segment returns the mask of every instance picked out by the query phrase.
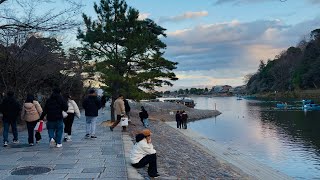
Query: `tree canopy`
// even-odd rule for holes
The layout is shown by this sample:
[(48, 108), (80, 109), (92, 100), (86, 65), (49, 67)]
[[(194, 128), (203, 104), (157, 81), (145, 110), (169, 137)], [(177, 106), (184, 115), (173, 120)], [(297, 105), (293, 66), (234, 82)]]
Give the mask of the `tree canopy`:
[(103, 88), (114, 98), (121, 93), (130, 98), (136, 99), (140, 99), (146, 96), (155, 90), (155, 87), (166, 85), (172, 86), (171, 80), (177, 80), (176, 76), (173, 71), (178, 63), (167, 60), (163, 56), (166, 44), (161, 41), (160, 37), (166, 37), (165, 29), (158, 25), (150, 19), (139, 19), (139, 11), (128, 6), (124, 0), (100, 0), (99, 4), (94, 3), (94, 9), (98, 17), (94, 19), (83, 14), (83, 17), (86, 28), (83, 30), (79, 29), (78, 37), (86, 51), (87, 55), (91, 57), (95, 60), (95, 70), (100, 73), (101, 80), (107, 86)]
[(308, 42), (304, 40), (299, 43), (296, 47), (290, 47), (285, 51), (278, 55), (272, 60), (268, 60), (266, 64), (261, 60), (257, 73), (253, 74), (249, 80), (247, 84), (247, 88), (249, 92), (254, 93), (276, 91), (289, 91), (303, 89), (314, 89), (320, 87), (320, 29), (316, 29), (311, 32), (310, 36), (310, 40)]

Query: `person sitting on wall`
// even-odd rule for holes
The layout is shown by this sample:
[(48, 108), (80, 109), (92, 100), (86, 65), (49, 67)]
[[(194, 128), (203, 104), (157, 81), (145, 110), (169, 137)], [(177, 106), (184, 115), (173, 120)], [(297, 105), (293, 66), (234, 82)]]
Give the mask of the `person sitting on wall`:
[(136, 136), (136, 142), (131, 151), (130, 156), (131, 163), (133, 167), (137, 168), (141, 168), (149, 164), (148, 169), (148, 175), (153, 178), (158, 177), (159, 175), (157, 171), (157, 162), (156, 151), (153, 146), (151, 142), (151, 132), (149, 129), (145, 129), (138, 134)]

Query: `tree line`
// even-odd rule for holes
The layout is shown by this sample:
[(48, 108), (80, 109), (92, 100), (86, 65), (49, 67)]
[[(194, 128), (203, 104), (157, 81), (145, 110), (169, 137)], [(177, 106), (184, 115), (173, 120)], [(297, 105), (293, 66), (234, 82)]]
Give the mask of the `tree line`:
[[(178, 79), (173, 71), (178, 64), (163, 57), (167, 45), (161, 40), (166, 37), (165, 28), (158, 25), (151, 19), (139, 19), (139, 11), (127, 5), (126, 0), (101, 0), (93, 6), (97, 17), (90, 17), (83, 13), (83, 24), (74, 20), (75, 11), (73, 5), (77, 5), (77, 8), (81, 7), (76, 0), (60, 0), (72, 5), (54, 15), (50, 10), (40, 18), (34, 11), (35, 3), (52, 3), (52, 1), (44, 0), (2, 0), (0, 4), (0, 8), (15, 1), (23, 10), (19, 15), (25, 12), (25, 16), (20, 17), (10, 14), (6, 11), (1, 11), (0, 22), (0, 31), (2, 35), (0, 39), (0, 92), (12, 90), (21, 98), (28, 92), (35, 92), (45, 95), (49, 94), (52, 87), (60, 87), (63, 91), (79, 95), (83, 94), (83, 82), (87, 79), (95, 80), (103, 84), (102, 89), (112, 98), (112, 104), (119, 94), (132, 99), (143, 99), (151, 97), (156, 94), (155, 88), (167, 85), (172, 87), (172, 82)], [(79, 29), (75, 35), (82, 45), (65, 50), (57, 36), (52, 35), (51, 32), (60, 33), (74, 28)]]
[(262, 60), (260, 62), (259, 67), (257, 72), (251, 75), (246, 76), (247, 82), (247, 90), (249, 93), (253, 93), (272, 92), (277, 91), (281, 92), (311, 89), (318, 89), (320, 86), (320, 29), (314, 29), (310, 34), (310, 40), (303, 40), (295, 47), (290, 47), (286, 50), (282, 52), (273, 59), (266, 62)]

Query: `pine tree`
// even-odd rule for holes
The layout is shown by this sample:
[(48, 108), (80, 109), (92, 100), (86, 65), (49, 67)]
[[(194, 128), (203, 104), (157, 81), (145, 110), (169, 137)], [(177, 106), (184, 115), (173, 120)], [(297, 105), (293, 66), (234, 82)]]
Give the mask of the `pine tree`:
[[(94, 4), (94, 8), (97, 15), (97, 19), (93, 20), (84, 13), (83, 17), (86, 27), (84, 31), (79, 29), (78, 38), (82, 43), (88, 54), (95, 58), (96, 62), (96, 71), (101, 72), (101, 81), (108, 86), (104, 88), (112, 97), (112, 103), (119, 94), (124, 94), (127, 98), (140, 99), (144, 97), (155, 90), (155, 87), (160, 87), (165, 85), (173, 86), (170, 80), (178, 80), (173, 71), (178, 63), (169, 61), (163, 57), (164, 51), (166, 44), (161, 41), (160, 37), (166, 37), (165, 29), (158, 25), (153, 21), (149, 19), (140, 20), (138, 10), (127, 6), (125, 0), (100, 0), (100, 5)], [(112, 113), (112, 120), (114, 118)]]

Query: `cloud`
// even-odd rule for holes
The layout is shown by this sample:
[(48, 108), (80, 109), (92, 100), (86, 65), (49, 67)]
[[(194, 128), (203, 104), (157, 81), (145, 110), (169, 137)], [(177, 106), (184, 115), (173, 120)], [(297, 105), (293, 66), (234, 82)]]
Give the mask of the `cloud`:
[(288, 25), (282, 21), (278, 20), (262, 20), (250, 22), (242, 22), (235, 20), (228, 22), (224, 22), (220, 23), (203, 25), (188, 29), (179, 30), (167, 33), (168, 37), (164, 40), (167, 45), (167, 50), (165, 54), (166, 58), (172, 61), (179, 62), (178, 69), (174, 72), (180, 77), (180, 81), (174, 82), (176, 87), (185, 83), (194, 86), (197, 84), (209, 84), (213, 85), (222, 84), (238, 85), (242, 83), (242, 79), (245, 75), (256, 71), (260, 60), (272, 59), (282, 51), (297, 44), (300, 40), (314, 29), (318, 28), (320, 24), (320, 18), (316, 18), (293, 25)]
[(200, 11), (198, 12), (187, 12), (181, 15), (168, 17), (162, 17), (159, 19), (159, 23), (170, 22), (177, 22), (189, 19), (192, 19), (201, 17), (208, 16), (208, 12), (206, 11)]
[(149, 17), (150, 15), (150, 13), (139, 13), (139, 17), (138, 18), (139, 20), (143, 20)]

